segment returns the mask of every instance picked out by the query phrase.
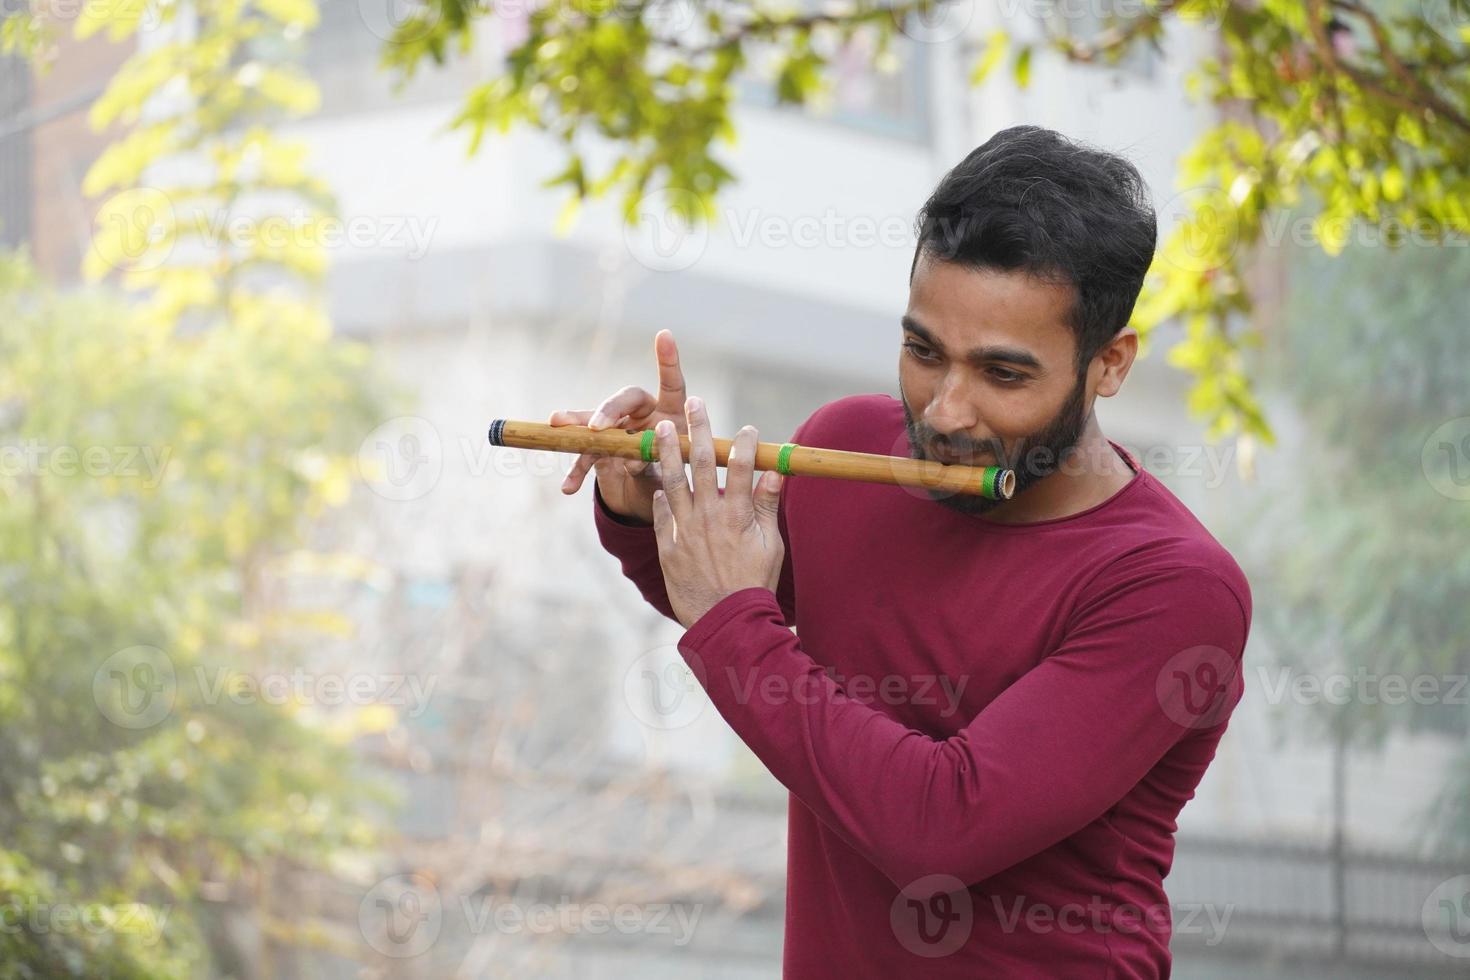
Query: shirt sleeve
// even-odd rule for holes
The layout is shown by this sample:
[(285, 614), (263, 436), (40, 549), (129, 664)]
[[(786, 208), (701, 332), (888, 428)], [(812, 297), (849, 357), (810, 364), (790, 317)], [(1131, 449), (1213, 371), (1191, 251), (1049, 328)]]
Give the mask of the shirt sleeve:
[[(623, 575), (634, 584), (645, 601), (663, 615), (678, 622), (668, 598), (658, 551), (656, 533), (652, 525), (644, 526), (630, 523), (612, 512), (602, 498), (594, 476), (594, 518), (600, 543), (604, 549), (619, 560)], [(785, 479), (778, 507), (778, 527), (786, 547), (776, 595), (784, 624), (790, 626), (796, 624), (796, 597), (792, 553), (787, 526), (787, 489), (792, 476)], [(799, 428), (792, 441), (798, 441), (804, 427)]]
[(944, 874), (974, 884), (1033, 855), (1098, 819), (1129, 792), (1174, 744), (1190, 733), (1221, 728), (1243, 691), (1240, 666), (1249, 626), (1249, 596), (1241, 600), (1218, 573), (1201, 567), (1141, 567), (1116, 575), (1077, 605), (1062, 642), (951, 737), (937, 739), (907, 726), (867, 704), (849, 698), (782, 624), (770, 592), (752, 587), (726, 597), (684, 633), (678, 646), (718, 710), (752, 751), (796, 797), (902, 889), (929, 875)]
[(651, 524), (645, 527), (626, 523), (611, 512), (603, 500), (594, 478), (593, 493), (596, 529), (602, 547), (619, 560), (623, 576), (633, 583), (645, 601), (663, 615), (677, 621), (668, 599), (661, 568), (654, 528)]

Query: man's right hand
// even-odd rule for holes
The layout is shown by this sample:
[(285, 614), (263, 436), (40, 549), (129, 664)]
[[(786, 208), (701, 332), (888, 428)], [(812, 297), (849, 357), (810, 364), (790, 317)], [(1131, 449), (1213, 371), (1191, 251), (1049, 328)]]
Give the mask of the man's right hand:
[[(670, 331), (662, 330), (653, 338), (659, 374), (659, 389), (656, 397), (643, 389), (631, 386), (623, 388), (605, 400), (594, 410), (559, 410), (551, 413), (548, 423), (554, 426), (571, 424), (586, 425), (593, 429), (621, 428), (631, 433), (652, 429), (661, 419), (671, 419), (680, 434), (689, 434), (685, 411), (686, 391), (675, 342)], [(653, 524), (652, 496), (662, 485), (657, 463), (582, 452), (574, 463), (562, 486), (562, 493), (573, 494), (580, 489), (588, 471), (595, 468), (597, 487), (609, 510), (622, 516)]]

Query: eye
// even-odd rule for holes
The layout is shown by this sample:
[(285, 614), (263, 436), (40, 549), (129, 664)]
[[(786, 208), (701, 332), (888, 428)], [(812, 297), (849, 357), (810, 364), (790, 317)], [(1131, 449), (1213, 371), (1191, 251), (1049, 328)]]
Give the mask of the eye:
[(928, 361), (933, 357), (932, 352), (926, 347), (913, 341), (903, 343), (903, 347), (913, 356), (917, 359), (923, 361)]
[(1008, 384), (1012, 384), (1026, 380), (1025, 376), (1005, 368), (997, 367), (991, 369), (991, 374), (998, 381)]

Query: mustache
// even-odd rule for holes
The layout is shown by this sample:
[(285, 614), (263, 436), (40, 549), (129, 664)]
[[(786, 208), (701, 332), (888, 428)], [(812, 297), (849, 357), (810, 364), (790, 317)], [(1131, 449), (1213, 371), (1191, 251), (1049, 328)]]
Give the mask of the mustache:
[(989, 455), (999, 460), (1004, 458), (1004, 447), (996, 440), (988, 440), (976, 441), (965, 439), (958, 440), (952, 437), (940, 435), (923, 426), (916, 426), (916, 433), (920, 446), (931, 447), (944, 455), (966, 457)]

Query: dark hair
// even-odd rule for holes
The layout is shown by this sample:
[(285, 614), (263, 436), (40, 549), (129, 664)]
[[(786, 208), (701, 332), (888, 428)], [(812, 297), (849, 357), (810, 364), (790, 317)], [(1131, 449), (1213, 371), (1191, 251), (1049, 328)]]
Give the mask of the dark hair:
[(999, 131), (947, 173), (921, 209), (916, 224), (917, 244), (909, 280), (923, 251), (935, 258), (975, 268), (1024, 271), (1046, 281), (1070, 284), (1077, 295), (1070, 320), (1077, 340), (1077, 373), (1127, 324), (1153, 257), (1157, 234), (1156, 219), (1144, 181), (1135, 166), (1121, 156), (1081, 145), (1054, 131), (1027, 124)]

